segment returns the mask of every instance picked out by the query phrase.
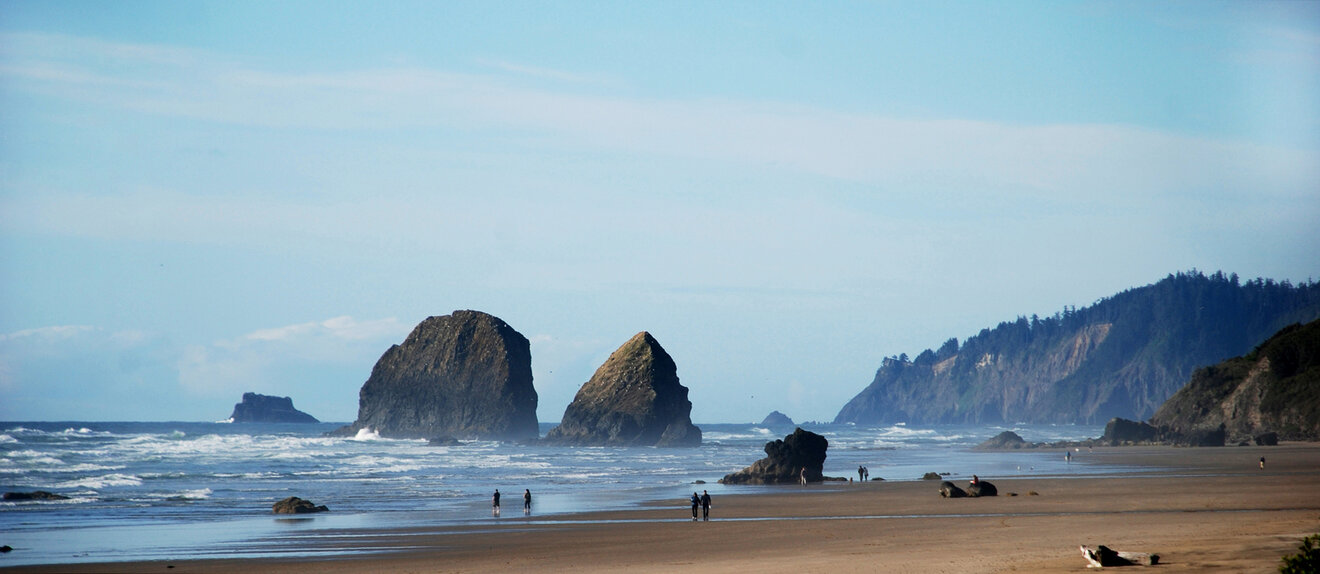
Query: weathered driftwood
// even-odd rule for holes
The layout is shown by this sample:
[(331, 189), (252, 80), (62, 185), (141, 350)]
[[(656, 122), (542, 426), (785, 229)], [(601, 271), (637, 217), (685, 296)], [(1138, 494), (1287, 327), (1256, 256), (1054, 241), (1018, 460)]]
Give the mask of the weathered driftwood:
[(1129, 552), (1120, 552), (1112, 550), (1105, 546), (1099, 545), (1093, 550), (1084, 545), (1079, 549), (1089, 563), (1088, 566), (1093, 568), (1134, 565), (1157, 565), (1159, 558), (1158, 554)]

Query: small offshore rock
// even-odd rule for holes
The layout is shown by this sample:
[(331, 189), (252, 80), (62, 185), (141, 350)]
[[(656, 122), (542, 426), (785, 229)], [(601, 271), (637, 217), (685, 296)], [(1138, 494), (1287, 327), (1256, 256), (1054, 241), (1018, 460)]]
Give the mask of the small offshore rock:
[(922, 477), (923, 480), (938, 480), (942, 479), (941, 474), (934, 472), (926, 472)]
[(275, 514), (303, 514), (310, 513), (325, 512), (329, 510), (325, 505), (315, 505), (313, 502), (296, 497), (289, 497), (273, 504), (272, 509)]
[(3, 500), (66, 500), (70, 497), (53, 493), (46, 491), (33, 491), (31, 492), (5, 492), (3, 495)]
[(993, 450), (1020, 449), (1029, 446), (1021, 436), (1012, 431), (1004, 431), (974, 447), (979, 450)]

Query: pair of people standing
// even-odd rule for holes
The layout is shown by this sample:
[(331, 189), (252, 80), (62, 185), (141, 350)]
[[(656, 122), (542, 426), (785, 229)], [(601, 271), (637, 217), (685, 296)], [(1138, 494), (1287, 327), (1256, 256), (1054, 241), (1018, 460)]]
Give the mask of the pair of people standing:
[(709, 512), (711, 504), (711, 498), (707, 491), (703, 490), (703, 494), (699, 496), (694, 491), (690, 499), (692, 515), (692, 520), (696, 522), (698, 515), (698, 507), (700, 506), (702, 513), (702, 520), (709, 520)]
[(859, 482), (864, 482), (869, 479), (869, 469), (864, 466), (859, 466), (858, 469)]
[[(499, 516), (501, 511), (500, 502), (501, 494), (497, 488), (492, 495), (492, 514), (495, 516)], [(524, 514), (529, 514), (531, 507), (531, 498), (530, 489), (526, 489), (523, 496), (524, 504), (523, 506)]]

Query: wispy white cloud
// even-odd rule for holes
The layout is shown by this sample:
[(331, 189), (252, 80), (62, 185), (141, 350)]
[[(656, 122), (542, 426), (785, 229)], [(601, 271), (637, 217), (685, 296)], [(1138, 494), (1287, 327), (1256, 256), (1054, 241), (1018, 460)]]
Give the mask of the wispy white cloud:
[[(116, 46), (96, 41), (23, 35), (3, 38), (9, 52), (2, 73), (10, 90), (26, 90), (144, 113), (252, 126), (341, 130), (480, 129), (545, 135), (542, 145), (593, 146), (602, 150), (725, 162), (743, 166), (782, 169), (920, 193), (933, 189), (956, 189), (964, 193), (1008, 190), (1031, 196), (1111, 197), (1226, 190), (1273, 197), (1314, 197), (1320, 175), (1316, 152), (1239, 141), (1208, 139), (1121, 125), (1021, 125), (963, 119), (908, 119), (771, 102), (708, 99), (688, 100), (643, 99), (555, 90), (555, 84), (529, 87), (486, 76), (419, 68), (394, 68), (315, 73), (274, 73), (170, 47)], [(538, 70), (502, 61), (498, 67), (536, 77)], [(119, 66), (100, 66), (102, 52), (111, 54)], [(41, 49), (57, 42), (65, 45), (52, 55)], [(568, 73), (541, 71), (544, 78)]]

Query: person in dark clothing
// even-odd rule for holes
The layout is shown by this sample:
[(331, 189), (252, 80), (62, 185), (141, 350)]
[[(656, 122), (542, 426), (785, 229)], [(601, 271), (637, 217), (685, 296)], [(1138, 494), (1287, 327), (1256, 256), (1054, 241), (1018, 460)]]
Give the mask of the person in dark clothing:
[(692, 516), (692, 520), (696, 522), (698, 515), (698, 509), (700, 502), (700, 497), (694, 491), (690, 499)]
[(496, 489), (492, 497), (492, 513), (497, 516), (500, 512), (500, 492)]
[(700, 499), (702, 510), (702, 516), (703, 520), (708, 520), (711, 503), (711, 498), (707, 491), (703, 490), (703, 493)]
[(531, 509), (531, 503), (532, 497), (529, 489), (525, 489), (523, 497), (524, 505), (524, 510), (525, 514), (529, 514)]

